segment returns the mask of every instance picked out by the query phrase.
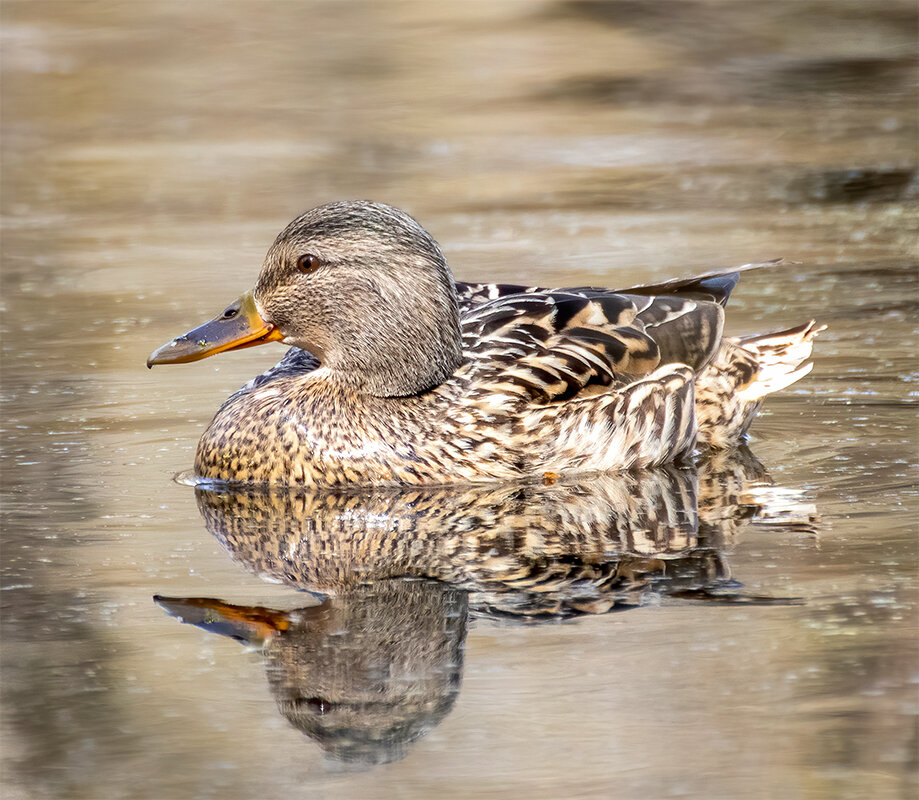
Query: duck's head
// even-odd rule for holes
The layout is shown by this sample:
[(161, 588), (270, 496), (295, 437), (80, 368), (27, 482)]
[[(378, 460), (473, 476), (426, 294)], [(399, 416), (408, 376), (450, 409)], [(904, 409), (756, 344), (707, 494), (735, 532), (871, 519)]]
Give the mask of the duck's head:
[(254, 290), (243, 295), (212, 320), (159, 348), (147, 359), (148, 366), (194, 361), (226, 351), (277, 341), (309, 350), (327, 368), (367, 393), (383, 397), (409, 396), (443, 383), (461, 362), (461, 343), (456, 295), (452, 275), (436, 242), (410, 215), (386, 205), (368, 202), (340, 202), (313, 208), (290, 223), (269, 248)]

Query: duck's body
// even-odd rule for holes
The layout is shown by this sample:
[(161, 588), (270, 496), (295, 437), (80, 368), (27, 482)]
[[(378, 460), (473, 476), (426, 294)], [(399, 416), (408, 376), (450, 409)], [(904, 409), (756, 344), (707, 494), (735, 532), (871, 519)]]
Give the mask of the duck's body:
[[(763, 396), (804, 376), (815, 328), (812, 323), (778, 334), (741, 340), (723, 339), (723, 304), (738, 278), (737, 270), (618, 292), (597, 289), (547, 290), (517, 286), (455, 284), (435, 242), (405, 214), (375, 203), (341, 203), (315, 209), (292, 223), (271, 248), (254, 294), (216, 320), (157, 351), (150, 363), (190, 360), (224, 350), (277, 338), (294, 345), (280, 363), (236, 393), (222, 406), (199, 442), (194, 471), (202, 478), (240, 482), (324, 486), (521, 480), (545, 475), (648, 467), (684, 459), (700, 440), (712, 446), (730, 446), (745, 434)], [(243, 314), (248, 322), (244, 334), (238, 332)]]
[[(204, 477), (258, 482), (320, 485), (515, 480), (534, 475), (640, 467), (672, 461), (693, 450), (696, 431), (692, 409), (693, 372), (685, 366), (668, 365), (650, 374), (647, 366), (656, 367), (653, 340), (640, 338), (636, 322), (621, 331), (590, 328), (596, 338), (554, 330), (562, 308), (582, 302), (587, 311), (603, 305), (569, 294), (513, 296), (504, 301), (489, 303), (462, 316), (464, 363), (441, 385), (407, 398), (370, 396), (324, 368), (296, 370), (297, 354), (278, 373), (238, 393), (222, 407), (199, 443), (195, 472)], [(619, 359), (635, 375), (648, 375), (638, 384), (618, 377), (610, 351), (617, 343), (634, 347)], [(634, 304), (621, 295), (606, 295), (601, 303), (634, 315)]]

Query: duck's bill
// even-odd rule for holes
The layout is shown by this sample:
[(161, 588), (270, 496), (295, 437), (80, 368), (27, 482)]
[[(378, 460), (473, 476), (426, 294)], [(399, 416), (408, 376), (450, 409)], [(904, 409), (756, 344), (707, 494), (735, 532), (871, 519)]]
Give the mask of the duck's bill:
[(152, 353), (147, 360), (148, 367), (160, 364), (171, 364), (192, 362), (223, 352), (255, 346), (282, 339), (283, 335), (275, 326), (263, 320), (258, 312), (251, 292), (247, 292), (215, 318), (208, 322), (163, 345)]

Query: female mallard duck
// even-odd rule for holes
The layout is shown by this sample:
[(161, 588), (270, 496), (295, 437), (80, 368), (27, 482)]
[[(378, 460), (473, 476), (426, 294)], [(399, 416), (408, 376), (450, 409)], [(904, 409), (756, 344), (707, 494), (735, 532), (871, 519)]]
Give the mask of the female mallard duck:
[(775, 334), (737, 339), (722, 338), (723, 307), (743, 268), (619, 292), (592, 288), (551, 290), (519, 286), (455, 283), (437, 243), (415, 220), (395, 208), (371, 202), (343, 202), (320, 206), (297, 218), (281, 232), (268, 252), (255, 287), (211, 321), (154, 351), (147, 365), (190, 362), (227, 350), (280, 341), (293, 347), (278, 365), (245, 386), (224, 403), (198, 443), (195, 471), (200, 478), (238, 482), (323, 486), (354, 484), (434, 484), (525, 479), (544, 475), (647, 467), (685, 459), (699, 441), (718, 448), (734, 444), (744, 435), (764, 395), (793, 383), (808, 372), (814, 322)]

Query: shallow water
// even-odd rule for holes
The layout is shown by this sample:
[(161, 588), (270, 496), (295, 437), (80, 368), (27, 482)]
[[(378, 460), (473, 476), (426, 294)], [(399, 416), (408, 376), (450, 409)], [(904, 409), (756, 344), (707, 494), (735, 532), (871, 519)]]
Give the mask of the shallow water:
[[(4, 798), (359, 797), (905, 797), (916, 793), (919, 699), (917, 636), (917, 214), (915, 11), (913, 2), (602, 2), (221, 4), (5, 1), (3, 8), (3, 331), (2, 746)], [(752, 455), (651, 478), (511, 493), (431, 496), (406, 515), (404, 498), (369, 497), (345, 507), (246, 497), (216, 502), (171, 478), (190, 465), (197, 437), (222, 399), (281, 354), (267, 347), (149, 373), (142, 364), (152, 348), (216, 312), (251, 284), (268, 243), (295, 213), (323, 201), (358, 195), (406, 207), (439, 239), (458, 278), (617, 286), (782, 255), (796, 263), (744, 276), (728, 310), (730, 332), (755, 332), (816, 318), (830, 327), (816, 340), (814, 373), (770, 401), (750, 436)], [(370, 535), (399, 525), (410, 568)], [(299, 590), (334, 586), (332, 600)]]

